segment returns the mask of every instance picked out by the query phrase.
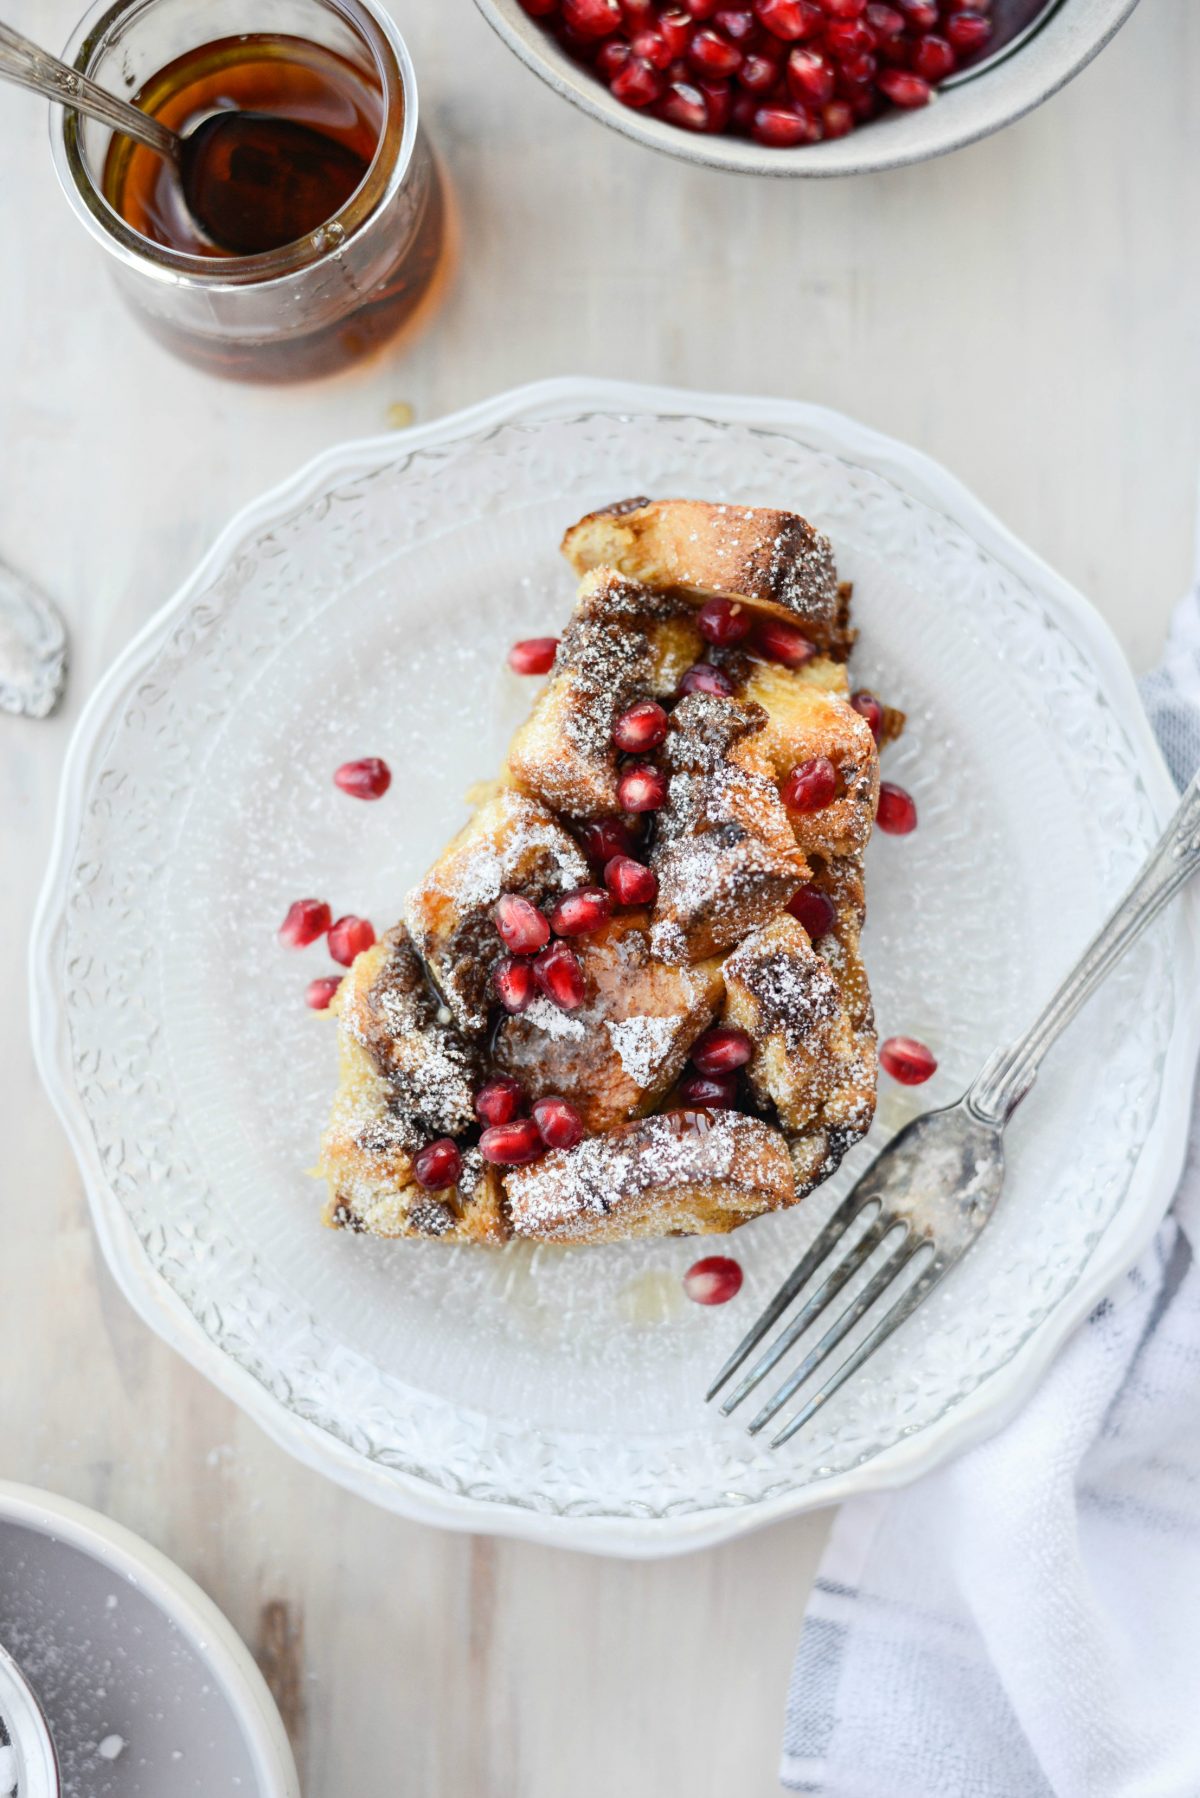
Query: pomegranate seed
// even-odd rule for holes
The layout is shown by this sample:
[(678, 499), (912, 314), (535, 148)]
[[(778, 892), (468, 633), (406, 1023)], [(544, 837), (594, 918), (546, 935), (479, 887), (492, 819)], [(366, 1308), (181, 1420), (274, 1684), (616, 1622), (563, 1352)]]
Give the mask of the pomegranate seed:
[(291, 904), (278, 931), (279, 938), (288, 946), (299, 949), (309, 945), (327, 932), (332, 922), (331, 907), (325, 902), (312, 898), (295, 901)]
[(710, 18), (718, 8), (721, 0), (682, 0), (683, 7), (693, 20), (704, 20)]
[(903, 108), (914, 108), (924, 106), (932, 97), (932, 90), (928, 82), (918, 75), (900, 69), (888, 68), (879, 73), (877, 83), (880, 90), (893, 104)]
[(701, 80), (698, 84), (706, 102), (708, 118), (708, 131), (718, 134), (726, 129), (732, 113), (733, 91), (729, 80)]
[(673, 53), (666, 40), (660, 32), (652, 30), (644, 30), (639, 32), (632, 38), (630, 46), (633, 55), (639, 58), (657, 70), (665, 70), (673, 59)]
[(581, 888), (564, 895), (555, 903), (549, 914), (549, 923), (555, 934), (564, 937), (590, 934), (600, 929), (610, 918), (612, 909), (609, 894), (600, 887), (591, 886)]
[(692, 20), (688, 14), (678, 9), (673, 9), (660, 14), (657, 27), (673, 57), (683, 57), (686, 53), (693, 27)]
[(821, 0), (823, 9), (829, 17), (837, 19), (852, 19), (861, 16), (866, 10), (867, 0)]
[(328, 1008), (341, 985), (342, 977), (321, 977), (310, 982), (305, 990), (305, 1004), (313, 1010), (322, 1011)]
[(341, 765), (334, 773), (334, 783), (344, 792), (351, 796), (365, 800), (373, 800), (382, 797), (390, 787), (392, 776), (388, 765), (379, 757), (368, 757)]
[(544, 1151), (544, 1145), (537, 1125), (531, 1117), (487, 1128), (480, 1134), (479, 1147), (485, 1160), (496, 1165), (509, 1166), (523, 1165), (538, 1159)]
[(547, 673), (553, 665), (558, 646), (558, 638), (541, 637), (522, 640), (514, 644), (508, 654), (508, 664), (513, 671), (522, 675), (541, 675)]
[(824, 756), (818, 756), (803, 763), (794, 769), (783, 784), (780, 795), (788, 809), (800, 813), (811, 813), (827, 807), (836, 795), (838, 783), (837, 772), (831, 760)]
[(430, 1143), (416, 1155), (413, 1165), (413, 1172), (419, 1184), (428, 1191), (441, 1191), (456, 1185), (462, 1171), (462, 1155), (452, 1138), (445, 1137)]
[(533, 974), (538, 987), (559, 1009), (570, 1012), (579, 1008), (585, 998), (585, 985), (582, 967), (575, 953), (564, 942), (556, 942), (540, 954), (533, 963)]
[(892, 1078), (905, 1085), (918, 1085), (930, 1078), (937, 1069), (937, 1061), (927, 1046), (915, 1039), (905, 1036), (896, 1036), (886, 1040), (879, 1047), (879, 1063)]
[(693, 1045), (690, 1058), (695, 1067), (704, 1075), (725, 1075), (734, 1073), (749, 1062), (753, 1053), (753, 1041), (746, 1032), (732, 1027), (714, 1027), (703, 1033)]
[(935, 0), (896, 0), (897, 7), (904, 15), (909, 26), (919, 31), (927, 31), (938, 25), (938, 10)]
[(755, 646), (759, 653), (767, 658), (792, 668), (803, 666), (815, 656), (816, 650), (810, 640), (797, 628), (781, 620), (772, 618), (764, 621), (757, 632)]
[(731, 128), (738, 133), (747, 134), (751, 131), (754, 115), (759, 103), (758, 93), (742, 92), (735, 96), (731, 109)]
[(706, 1109), (729, 1109), (735, 1107), (737, 1092), (737, 1074), (705, 1075), (698, 1073), (686, 1077), (680, 1084), (678, 1090), (679, 1097), (684, 1104)]
[(883, 708), (877, 697), (868, 690), (860, 690), (851, 695), (850, 704), (868, 723), (876, 743), (880, 740), (883, 723)]
[(557, 10), (559, 0), (519, 0), (522, 7), (532, 17), (544, 17), (548, 16)]
[(992, 9), (992, 0), (941, 0), (944, 13), (955, 13), (965, 11), (977, 12), (981, 14), (989, 14)]
[(693, 65), (704, 74), (717, 77), (725, 77), (734, 74), (742, 61), (741, 52), (714, 30), (698, 30), (692, 38), (688, 54)]
[(875, 47), (875, 37), (869, 28), (858, 19), (833, 21), (826, 30), (825, 43), (829, 52), (838, 60), (871, 52)]
[(652, 905), (657, 897), (658, 885), (657, 877), (649, 867), (625, 855), (618, 855), (611, 859), (604, 870), (605, 881), (614, 899), (621, 905)]
[(657, 811), (666, 803), (668, 784), (665, 775), (652, 765), (643, 763), (634, 763), (624, 770), (618, 778), (618, 799), (624, 811), (635, 813)]
[(709, 1256), (698, 1260), (683, 1276), (683, 1289), (688, 1298), (699, 1304), (706, 1305), (724, 1304), (734, 1298), (743, 1285), (743, 1272), (740, 1263), (728, 1256)]
[(986, 45), (992, 34), (992, 22), (981, 12), (966, 10), (951, 13), (944, 23), (945, 34), (953, 48), (960, 53), (968, 54)]
[(718, 10), (714, 16), (714, 24), (728, 38), (735, 43), (742, 44), (758, 34), (758, 25), (752, 11), (741, 9), (727, 9)]
[(583, 1122), (576, 1108), (559, 1096), (547, 1096), (536, 1101), (532, 1109), (533, 1117), (543, 1142), (549, 1149), (566, 1150), (574, 1147), (582, 1140), (585, 1133)]
[(904, 16), (894, 7), (879, 0), (869, 0), (865, 11), (866, 22), (875, 34), (877, 41), (881, 46), (885, 41), (899, 37), (904, 30), (905, 24)]
[(632, 833), (622, 819), (614, 816), (586, 822), (579, 827), (579, 836), (586, 854), (596, 868), (603, 869), (614, 856), (633, 856), (636, 844)]
[(750, 133), (759, 142), (770, 147), (791, 147), (809, 141), (810, 129), (808, 120), (794, 107), (781, 104), (770, 104), (758, 108), (754, 115)]
[(621, 8), (618, 0), (562, 0), (562, 17), (568, 27), (586, 38), (597, 38), (606, 36), (619, 29), (622, 23)]
[(513, 1015), (522, 1013), (532, 1002), (535, 995), (535, 982), (531, 963), (512, 957), (504, 957), (493, 970), (492, 981), (504, 1010)]
[(653, 28), (655, 15), (655, 0), (621, 0), (621, 8), (625, 27), (631, 33), (642, 32)]
[(519, 1116), (526, 1108), (525, 1094), (519, 1082), (513, 1077), (501, 1074), (493, 1077), (476, 1092), (473, 1102), (476, 1115), (485, 1126), (494, 1126), (508, 1123)]
[(868, 53), (859, 53), (845, 58), (837, 67), (839, 92), (852, 98), (855, 93), (865, 90), (874, 79), (878, 66), (877, 57)]
[(796, 98), (802, 101), (822, 105), (833, 99), (835, 74), (832, 64), (817, 51), (807, 48), (797, 47), (790, 52), (786, 66), (787, 84)]
[(504, 894), (496, 904), (493, 913), (497, 929), (507, 948), (516, 955), (534, 954), (550, 940), (551, 928), (548, 919), (529, 901), (518, 894)]
[(638, 703), (618, 719), (612, 731), (613, 740), (617, 748), (625, 753), (640, 754), (651, 751), (663, 742), (667, 734), (668, 716), (664, 709), (654, 701), (647, 700)]
[(739, 83), (751, 95), (765, 93), (774, 86), (778, 78), (778, 67), (772, 60), (761, 54), (752, 54), (744, 58), (737, 77)]
[(707, 103), (699, 88), (689, 81), (674, 82), (669, 89), (661, 107), (662, 116), (668, 121), (682, 128), (697, 131), (706, 131), (708, 124), (708, 110)]
[(881, 782), (876, 820), (879, 828), (889, 834), (903, 835), (911, 833), (917, 826), (917, 809), (911, 795), (896, 783)]
[(619, 101), (633, 108), (642, 108), (652, 104), (661, 97), (663, 90), (662, 78), (649, 63), (632, 55), (622, 70), (610, 83), (610, 90)]
[(854, 129), (854, 115), (850, 107), (843, 100), (834, 100), (822, 109), (822, 119), (826, 138), (833, 139), (845, 136)]
[(824, 22), (820, 9), (809, 0), (756, 0), (755, 11), (760, 22), (774, 35), (787, 41), (794, 41), (814, 34)]
[(679, 681), (678, 692), (681, 697), (696, 692), (725, 697), (732, 696), (734, 688), (729, 676), (720, 668), (708, 663), (696, 663), (686, 671)]
[(621, 40), (613, 38), (606, 41), (598, 52), (595, 65), (597, 70), (607, 82), (611, 83), (620, 73), (629, 61), (631, 53), (630, 45)]
[(837, 921), (836, 909), (828, 894), (815, 884), (808, 884), (800, 889), (787, 904), (787, 909), (801, 924), (814, 944), (833, 930)]
[(701, 608), (697, 616), (697, 624), (701, 635), (708, 643), (718, 646), (729, 646), (743, 639), (750, 630), (753, 620), (747, 609), (738, 603), (724, 598), (708, 600)]
[(330, 956), (339, 963), (348, 967), (359, 954), (372, 946), (376, 939), (373, 927), (368, 920), (349, 914), (340, 918), (330, 926), (328, 937), (328, 948)]
[(911, 65), (913, 72), (931, 83), (941, 81), (955, 69), (957, 61), (955, 51), (945, 38), (929, 33), (919, 40), (912, 52)]

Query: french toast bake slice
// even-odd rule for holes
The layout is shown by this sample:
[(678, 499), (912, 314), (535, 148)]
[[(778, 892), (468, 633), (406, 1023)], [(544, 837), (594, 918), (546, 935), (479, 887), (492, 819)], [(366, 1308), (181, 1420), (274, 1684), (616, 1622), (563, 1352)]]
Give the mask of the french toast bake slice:
[[(849, 702), (850, 588), (838, 582), (828, 541), (795, 514), (690, 501), (633, 501), (593, 513), (567, 532), (563, 549), (583, 580), (551, 672), (512, 743), (500, 782), (406, 901), (405, 922), (356, 961), (337, 999), (343, 1072), (319, 1167), (329, 1185), (328, 1223), (384, 1235), (495, 1243), (512, 1236), (580, 1243), (649, 1235), (719, 1233), (796, 1201), (827, 1175), (872, 1121), (876, 1038), (859, 940), (864, 915), (862, 857), (878, 798), (878, 749), (870, 721)], [(637, 757), (654, 798), (641, 813), (620, 812), (628, 761), (613, 742), (617, 723), (652, 700), (662, 721), (649, 753)], [(738, 640), (714, 643), (702, 609), (716, 599), (750, 615)], [(802, 654), (776, 658), (764, 619), (802, 628)], [(453, 1182), (433, 1189), (417, 1172), (432, 1143)], [(819, 764), (820, 804), (809, 803), (795, 777)], [(519, 913), (520, 940), (499, 934), (498, 901)], [(880, 737), (899, 729), (903, 715), (883, 708)], [(684, 680), (702, 659), (709, 678)]]

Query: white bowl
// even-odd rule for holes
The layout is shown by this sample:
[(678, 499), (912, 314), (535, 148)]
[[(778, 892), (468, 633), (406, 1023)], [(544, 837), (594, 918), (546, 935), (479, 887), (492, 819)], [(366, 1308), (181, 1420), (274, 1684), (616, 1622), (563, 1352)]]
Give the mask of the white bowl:
[(1080, 72), (1114, 35), (1138, 0), (1064, 0), (1031, 39), (979, 76), (943, 90), (927, 108), (892, 111), (843, 138), (790, 150), (769, 149), (745, 139), (692, 133), (622, 105), (595, 76), (572, 60), (517, 0), (475, 0), (481, 12), (515, 54), (558, 93), (595, 118), (636, 141), (686, 161), (742, 173), (780, 177), (819, 177), (880, 171), (938, 156), (991, 134), (1035, 108)]
[[(465, 788), (494, 771), (530, 691), (503, 668), (509, 642), (560, 624), (574, 588), (556, 547), (564, 525), (628, 491), (790, 505), (825, 527), (856, 590), (857, 674), (910, 712), (888, 772), (916, 792), (921, 829), (869, 849), (867, 956), (882, 1034), (908, 1030), (932, 1044), (942, 1064), (920, 1100), (946, 1102), (1054, 985), (1143, 857), (1172, 794), (1121, 655), (1096, 614), (935, 465), (835, 414), (795, 404), (565, 380), (522, 390), (418, 430), (336, 449), (243, 514), (92, 695), (68, 757), (57, 838), (33, 945), (35, 1038), (41, 1069), (79, 1154), (101, 1239), (119, 1280), (147, 1318), (295, 1452), (369, 1497), (426, 1520), (626, 1553), (661, 1553), (722, 1539), (777, 1517), (909, 1477), (998, 1424), (1151, 1231), (1170, 1195), (1183, 1152), (1196, 1039), (1194, 893), (1181, 898), (1054, 1055), (1011, 1130), (1008, 1188), (994, 1223), (967, 1260), (805, 1433), (774, 1455), (701, 1400), (708, 1380), (869, 1153), (903, 1120), (912, 1096), (886, 1086), (872, 1139), (804, 1206), (744, 1227), (728, 1245), (747, 1276), (738, 1300), (716, 1311), (684, 1302), (679, 1277), (705, 1245), (672, 1240), (575, 1249), (384, 1243), (320, 1228), (321, 1193), (307, 1174), (335, 1078), (334, 1030), (302, 1007), (303, 985), (327, 966), (321, 947), (296, 956), (274, 940), (286, 903), (311, 892), (385, 923), (463, 816)], [(399, 775), (386, 801), (366, 808), (338, 798), (330, 770), (360, 753), (384, 754)]]

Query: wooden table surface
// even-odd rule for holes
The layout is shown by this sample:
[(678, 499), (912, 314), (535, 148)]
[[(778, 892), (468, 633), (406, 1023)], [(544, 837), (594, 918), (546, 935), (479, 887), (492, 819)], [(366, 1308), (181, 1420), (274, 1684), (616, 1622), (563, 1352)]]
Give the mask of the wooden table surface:
[[(389, 406), (407, 402), (420, 422), (521, 380), (574, 371), (796, 396), (842, 408), (938, 457), (1098, 604), (1140, 671), (1154, 659), (1170, 605), (1189, 575), (1200, 401), (1200, 11), (1192, 0), (1147, 0), (1118, 39), (1069, 90), (1009, 132), (941, 162), (855, 183), (749, 183), (653, 157), (573, 112), (516, 64), (465, 0), (394, 0), (419, 71), (425, 117), (453, 175), (461, 217), (462, 263), (449, 303), (422, 338), (348, 378), (275, 392), (214, 383), (171, 361), (128, 320), (54, 184), (42, 104), (12, 88), (0, 96), (0, 549), (59, 600), (72, 634), (68, 701), (50, 723), (0, 718), (0, 1387), (0, 1472), (90, 1503), (147, 1536), (200, 1581), (258, 1651), (283, 1703), (309, 1798), (561, 1798), (561, 1794), (762, 1798), (774, 1791), (782, 1699), (802, 1606), (829, 1519), (822, 1515), (780, 1526), (725, 1549), (658, 1564), (628, 1564), (428, 1530), (377, 1511), (291, 1461), (139, 1323), (115, 1289), (94, 1243), (78, 1173), (32, 1065), (25, 995), (25, 946), (68, 732), (101, 669), (186, 574), (234, 509), (326, 445), (387, 428)], [(82, 0), (7, 0), (10, 21), (54, 46), (64, 41)]]

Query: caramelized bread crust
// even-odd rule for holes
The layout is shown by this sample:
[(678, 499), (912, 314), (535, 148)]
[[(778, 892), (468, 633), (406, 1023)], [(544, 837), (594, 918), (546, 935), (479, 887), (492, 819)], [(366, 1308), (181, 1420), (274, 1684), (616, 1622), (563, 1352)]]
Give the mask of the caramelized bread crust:
[[(828, 542), (794, 514), (681, 501), (636, 501), (592, 514), (567, 533), (563, 549), (583, 575), (576, 611), (562, 636), (555, 665), (512, 744), (502, 777), (407, 900), (404, 922), (354, 962), (333, 1008), (340, 1021), (341, 1079), (318, 1170), (330, 1185), (327, 1223), (374, 1234), (496, 1244), (515, 1236), (579, 1243), (649, 1235), (719, 1233), (798, 1200), (828, 1175), (872, 1120), (876, 1074), (873, 1011), (859, 943), (864, 914), (862, 855), (878, 801), (878, 751), (868, 723), (848, 702), (849, 589), (837, 583)], [(654, 753), (668, 790), (640, 853), (658, 878), (653, 906), (618, 910), (599, 930), (570, 940), (583, 973), (584, 1002), (567, 1012), (542, 995), (516, 1016), (496, 1011), (492, 974), (504, 954), (493, 913), (500, 894), (518, 893), (540, 908), (599, 877), (584, 851), (587, 821), (616, 815), (619, 766), (612, 726), (633, 703), (652, 696), (670, 708), (666, 739)], [(474, 1094), (496, 1072), (516, 1076), (529, 1102), (555, 1094), (575, 1107), (588, 1133), (574, 1148), (549, 1151), (531, 1165), (498, 1169), (477, 1148)], [(695, 620), (699, 602), (718, 594), (799, 622), (822, 653), (794, 670), (734, 648), (707, 652), (735, 683), (735, 696), (677, 692), (680, 675), (706, 652)], [(699, 1110), (679, 1085), (697, 1037), (716, 1022), (747, 1032), (753, 1045), (743, 1110)], [(817, 755), (834, 763), (837, 797), (816, 813), (790, 813), (780, 794), (789, 772)], [(414, 1159), (425, 1144), (446, 1135), (459, 1143), (464, 1171), (455, 1189), (430, 1194), (415, 1180)], [(833, 925), (815, 942), (785, 907), (806, 883), (829, 896)], [(885, 707), (883, 735), (904, 721)]]
[(578, 574), (606, 566), (658, 590), (683, 594), (697, 603), (713, 597), (727, 597), (800, 625), (817, 646), (844, 660), (853, 639), (848, 625), (849, 589), (838, 586), (831, 543), (802, 517), (785, 511), (676, 499), (653, 501), (637, 497), (589, 514), (566, 532), (561, 547)]

